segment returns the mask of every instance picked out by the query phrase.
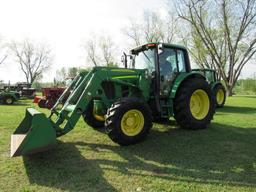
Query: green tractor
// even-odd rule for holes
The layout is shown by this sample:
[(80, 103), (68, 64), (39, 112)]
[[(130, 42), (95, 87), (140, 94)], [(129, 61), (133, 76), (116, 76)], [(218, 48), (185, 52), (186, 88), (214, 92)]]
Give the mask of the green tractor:
[[(56, 143), (56, 138), (66, 134), (73, 129), (81, 116), (87, 124), (94, 128), (100, 128), (104, 127), (108, 135), (112, 141), (121, 145), (129, 145), (144, 141), (152, 126), (152, 122), (161, 119), (168, 119), (172, 116), (175, 118), (179, 126), (186, 129), (201, 129), (206, 128), (212, 119), (215, 111), (215, 101), (210, 87), (205, 78), (202, 74), (191, 71), (190, 63), (188, 53), (184, 47), (176, 45), (160, 43), (149, 43), (130, 50), (129, 56), (124, 53), (123, 58), (124, 68), (110, 67), (94, 67), (89, 73), (83, 72), (76, 76), (67, 89), (65, 90), (51, 110), (51, 114), (47, 117), (43, 114), (32, 108), (27, 108), (25, 117), (11, 137), (11, 156), (25, 155), (45, 150), (52, 146)], [(68, 98), (64, 100), (68, 94)]]
[(7, 105), (11, 105), (12, 104), (20, 99), (20, 94), (18, 92), (12, 91), (1, 91), (0, 94), (0, 102)]
[(201, 73), (201, 74), (205, 76), (207, 81), (210, 85), (213, 92), (214, 97), (215, 95), (216, 107), (220, 108), (224, 106), (226, 99), (226, 92), (225, 88), (220, 81), (217, 80), (217, 78), (216, 71), (212, 69), (192, 69), (192, 71)]

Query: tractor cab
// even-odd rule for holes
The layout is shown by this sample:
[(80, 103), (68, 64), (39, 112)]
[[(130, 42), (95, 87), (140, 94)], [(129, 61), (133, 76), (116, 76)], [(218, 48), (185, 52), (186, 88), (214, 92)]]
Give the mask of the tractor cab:
[(216, 74), (216, 72), (215, 71), (210, 69), (206, 69), (205, 71), (205, 75), (206, 79), (209, 83), (212, 83), (217, 81)]
[[(161, 98), (169, 97), (170, 92), (172, 83), (177, 76), (181, 73), (186, 73), (191, 70), (188, 55), (186, 48), (178, 45), (159, 43), (150, 43), (135, 48), (130, 51), (130, 62), (125, 64), (126, 68), (141, 69), (147, 69), (150, 77), (152, 78), (156, 93), (159, 92)], [(127, 61), (125, 58), (124, 61)], [(128, 57), (125, 55), (126, 58)]]

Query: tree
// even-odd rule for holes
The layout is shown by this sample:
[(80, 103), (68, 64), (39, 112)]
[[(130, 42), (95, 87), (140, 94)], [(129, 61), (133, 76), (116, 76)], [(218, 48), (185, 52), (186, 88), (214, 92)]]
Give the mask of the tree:
[(176, 16), (175, 16), (170, 12), (165, 16), (161, 16), (158, 12), (146, 11), (145, 10), (143, 17), (139, 22), (138, 18), (130, 19), (130, 24), (123, 30), (125, 35), (131, 40), (132, 40), (134, 46), (138, 46), (144, 43), (151, 42), (162, 42), (169, 43), (173, 42), (176, 36), (176, 26), (177, 28)]
[(45, 44), (37, 44), (29, 40), (25, 40), (21, 42), (17, 42), (13, 41), (9, 46), (10, 50), (13, 54), (17, 63), (20, 65), (21, 70), (24, 74), (26, 78), (27, 83), (31, 84), (36, 80), (41, 77), (42, 77), (43, 73), (47, 71), (49, 68), (52, 62), (52, 58), (51, 51)]
[(211, 67), (218, 71), (226, 86), (228, 95), (232, 97), (232, 91), (240, 75), (243, 68), (253, 57), (256, 51), (256, 0), (218, 0), (214, 1), (200, 0), (183, 0), (183, 1), (178, 8), (179, 17), (186, 21), (190, 27), (192, 35), (192, 44), (196, 51), (192, 54), (202, 67)]
[(1, 59), (0, 61), (0, 65), (6, 60), (7, 56), (8, 55), (4, 55)]
[(100, 47), (104, 63), (107, 65), (105, 66), (111, 66), (114, 62), (114, 52), (115, 52), (114, 48), (114, 44), (111, 38), (109, 37), (111, 36), (104, 36), (106, 37), (101, 37), (100, 43)]
[(97, 42), (95, 41), (95, 37), (92, 37), (92, 38), (88, 40), (85, 46), (85, 49), (87, 53), (87, 59), (92, 62), (95, 67), (96, 65), (97, 67), (98, 63), (99, 58), (98, 60), (97, 49)]
[(56, 74), (54, 80), (54, 84), (57, 86), (65, 86), (66, 82), (67, 79), (69, 78), (73, 78), (82, 70), (79, 68), (75, 67), (67, 68), (63, 67), (60, 69), (56, 70)]
[(65, 80), (67, 77), (67, 75), (66, 68), (62, 67), (61, 69), (56, 70), (56, 74), (54, 80), (54, 84), (57, 86), (64, 86), (65, 84)]
[(79, 73), (80, 69), (76, 67), (70, 67), (72, 68), (68, 68), (67, 75), (67, 77), (69, 77), (73, 78)]
[(130, 18), (130, 25), (126, 27), (123, 31), (126, 36), (130, 39), (132, 40), (134, 45), (137, 46), (141, 45), (142, 38), (141, 29), (140, 23), (135, 19)]
[(0, 54), (1, 52), (0, 57), (0, 65), (4, 63), (4, 62), (7, 58), (7, 54), (6, 53), (2, 53), (3, 49), (5, 49), (5, 47), (6, 46), (2, 45), (1, 37), (0, 40)]
[(93, 64), (95, 66), (107, 66), (109, 67), (117, 65), (116, 63), (115, 52), (115, 44), (110, 36), (106, 36), (108, 35), (98, 37), (94, 35), (85, 43), (84, 47), (87, 53), (87, 60)]

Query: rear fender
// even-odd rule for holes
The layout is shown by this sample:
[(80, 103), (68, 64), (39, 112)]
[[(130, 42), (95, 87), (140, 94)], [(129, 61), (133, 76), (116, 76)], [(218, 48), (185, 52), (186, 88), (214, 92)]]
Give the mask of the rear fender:
[(215, 82), (210, 85), (212, 90), (217, 86), (220, 85), (222, 86), (222, 83), (218, 81), (216, 82)]
[(198, 78), (200, 78), (205, 79), (205, 78), (202, 74), (195, 72), (191, 73), (180, 73), (175, 79), (172, 86), (171, 91), (169, 98), (172, 99), (174, 99), (179, 89), (182, 85), (183, 82), (189, 79)]

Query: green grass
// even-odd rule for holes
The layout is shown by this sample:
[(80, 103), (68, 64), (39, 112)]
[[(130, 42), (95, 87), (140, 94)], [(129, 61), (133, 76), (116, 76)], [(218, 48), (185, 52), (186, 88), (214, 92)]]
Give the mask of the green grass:
[(25, 108), (33, 105), (28, 100), (13, 106), (0, 105), (0, 191), (128, 191), (235, 191), (256, 191), (256, 97), (236, 96), (228, 99), (225, 108), (217, 110), (213, 121), (208, 129), (196, 131), (178, 129), (174, 121), (169, 125), (155, 124), (145, 142), (127, 147), (121, 147), (113, 143), (105, 134), (90, 128), (81, 119), (73, 131), (59, 139), (58, 145), (50, 151), (29, 157), (23, 157), (9, 158), (10, 136), (24, 116)]

